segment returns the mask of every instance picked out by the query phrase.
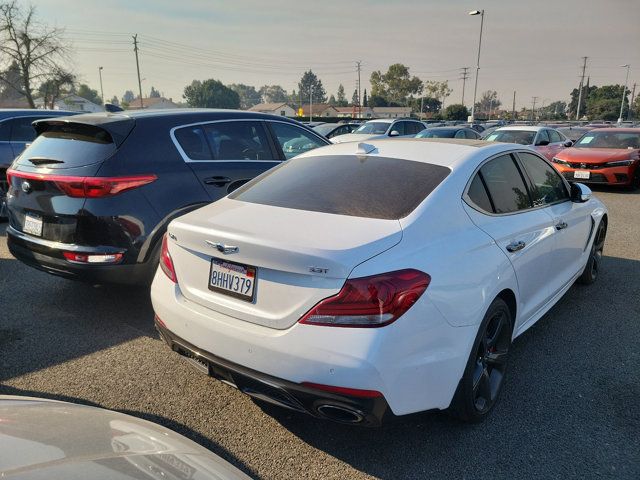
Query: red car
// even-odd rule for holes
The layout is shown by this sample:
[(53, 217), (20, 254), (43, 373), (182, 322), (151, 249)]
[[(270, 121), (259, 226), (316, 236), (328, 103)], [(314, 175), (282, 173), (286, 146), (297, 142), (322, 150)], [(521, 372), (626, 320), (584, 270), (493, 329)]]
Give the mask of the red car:
[(630, 186), (635, 189), (640, 188), (640, 128), (608, 128), (589, 131), (576, 141), (573, 147), (565, 149), (555, 155), (552, 161), (559, 172), (564, 175), (567, 180), (585, 183), (595, 183)]

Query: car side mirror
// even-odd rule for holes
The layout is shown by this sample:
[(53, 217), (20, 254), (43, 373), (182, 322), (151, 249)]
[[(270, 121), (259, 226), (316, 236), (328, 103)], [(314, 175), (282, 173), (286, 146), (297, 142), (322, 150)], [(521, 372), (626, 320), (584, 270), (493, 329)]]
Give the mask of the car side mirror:
[(580, 183), (571, 183), (571, 200), (576, 203), (583, 203), (588, 201), (591, 199), (592, 193), (591, 189), (585, 185)]
[(541, 140), (536, 143), (536, 146), (545, 146), (549, 145), (550, 142), (547, 140)]
[(398, 131), (396, 130), (392, 130), (389, 134), (390, 138), (391, 137), (399, 136), (400, 135)]
[(574, 141), (568, 140), (563, 143), (563, 146), (569, 148), (567, 147), (571, 147), (573, 146), (573, 142)]

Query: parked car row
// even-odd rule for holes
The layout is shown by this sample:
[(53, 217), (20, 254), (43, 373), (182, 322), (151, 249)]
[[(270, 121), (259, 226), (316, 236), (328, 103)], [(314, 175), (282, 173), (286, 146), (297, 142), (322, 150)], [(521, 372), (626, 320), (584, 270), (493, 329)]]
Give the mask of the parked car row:
[[(519, 143), (479, 142), (476, 132), (463, 126), (436, 138), (395, 140), (422, 132), (424, 124), (407, 118), (363, 123), (352, 135), (359, 141), (334, 143), (299, 122), (258, 113), (217, 110), (177, 110), (87, 115), (35, 121), (38, 136), (8, 169), (8, 243), (11, 253), (26, 264), (56, 275), (98, 283), (150, 284), (156, 326), (171, 350), (187, 358), (199, 370), (255, 398), (318, 417), (351, 424), (376, 425), (394, 416), (432, 409), (447, 410), (467, 421), (480, 421), (490, 413), (502, 388), (512, 340), (532, 326), (578, 280), (589, 285), (598, 277), (608, 221), (607, 209), (586, 187), (560, 175), (540, 152)], [(541, 130), (531, 133), (533, 145)]]

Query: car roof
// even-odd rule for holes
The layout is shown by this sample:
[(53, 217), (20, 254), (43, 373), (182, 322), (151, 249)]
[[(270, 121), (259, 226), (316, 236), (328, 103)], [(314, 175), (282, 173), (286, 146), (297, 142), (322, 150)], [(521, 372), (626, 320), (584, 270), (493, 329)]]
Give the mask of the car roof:
[(4, 119), (16, 117), (29, 116), (39, 116), (43, 117), (48, 116), (61, 116), (76, 115), (80, 112), (61, 110), (37, 109), (0, 109), (0, 119)]
[(590, 129), (590, 132), (607, 133), (633, 133), (640, 134), (640, 128), (638, 127), (631, 127), (623, 128), (617, 127), (619, 128), (600, 128)]
[(537, 132), (543, 129), (547, 128), (551, 128), (552, 127), (540, 126), (516, 125), (518, 126), (509, 126), (501, 127), (493, 131), (517, 130), (515, 131), (528, 131)]
[(435, 131), (454, 130), (470, 130), (472, 129), (465, 125), (451, 125), (449, 126), (429, 127), (428, 130), (431, 131)]
[[(440, 138), (435, 139), (427, 138), (396, 138), (392, 139), (381, 139), (362, 142), (349, 142), (334, 144), (309, 151), (298, 156), (298, 158), (332, 155), (371, 155), (423, 162), (447, 167), (454, 170), (468, 158), (477, 154), (484, 158), (500, 153), (519, 150), (533, 150), (523, 145), (497, 142), (489, 142), (481, 140)], [(370, 153), (366, 154), (358, 153), (361, 145), (374, 147)]]

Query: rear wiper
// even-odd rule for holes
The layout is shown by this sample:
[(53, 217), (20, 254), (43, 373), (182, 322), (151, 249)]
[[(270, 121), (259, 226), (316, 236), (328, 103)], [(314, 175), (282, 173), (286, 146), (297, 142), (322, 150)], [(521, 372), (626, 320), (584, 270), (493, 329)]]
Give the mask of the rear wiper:
[(64, 161), (60, 160), (52, 159), (44, 157), (34, 157), (29, 159), (30, 162), (35, 165), (38, 166), (50, 164), (55, 164), (64, 163)]

